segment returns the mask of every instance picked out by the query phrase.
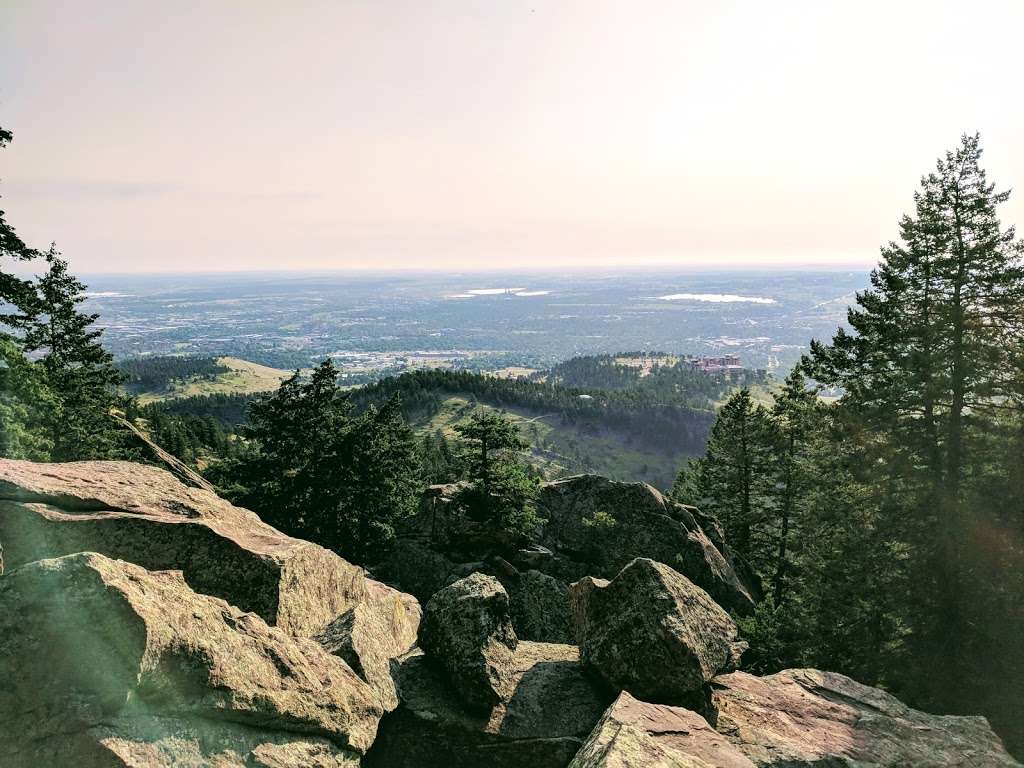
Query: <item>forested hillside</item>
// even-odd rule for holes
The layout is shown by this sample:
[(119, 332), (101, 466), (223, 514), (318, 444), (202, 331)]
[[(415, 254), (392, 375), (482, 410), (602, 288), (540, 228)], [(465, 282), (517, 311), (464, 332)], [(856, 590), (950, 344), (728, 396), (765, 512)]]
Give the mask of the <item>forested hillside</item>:
[[(675, 495), (719, 517), (731, 542), (771, 587), (754, 620), (745, 625), (753, 646), (748, 662), (760, 672), (807, 664), (840, 669), (865, 682), (884, 685), (924, 708), (961, 713), (984, 711), (1018, 750), (1024, 748), (1021, 692), (1024, 688), (1024, 260), (1012, 227), (1002, 228), (996, 211), (1009, 195), (996, 189), (980, 166), (979, 138), (969, 135), (922, 180), (912, 213), (900, 221), (900, 239), (882, 248), (882, 261), (849, 313), (849, 330), (839, 329), (831, 341), (817, 341), (770, 408), (757, 405), (745, 391), (735, 394), (720, 411), (705, 456), (680, 473)], [(844, 392), (836, 404), (826, 407), (816, 395), (821, 386)]]

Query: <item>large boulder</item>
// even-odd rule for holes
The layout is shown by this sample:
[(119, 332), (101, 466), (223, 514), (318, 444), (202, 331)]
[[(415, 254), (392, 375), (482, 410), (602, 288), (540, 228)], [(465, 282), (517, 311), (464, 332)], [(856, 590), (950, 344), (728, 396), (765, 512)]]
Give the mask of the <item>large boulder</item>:
[(3, 566), (10, 570), (24, 563), (84, 551), (94, 551), (154, 570), (182, 570), (186, 581), (196, 592), (216, 596), (298, 636), (312, 635), (366, 597), (365, 572), (320, 546), (288, 537), (260, 520), (253, 512), (235, 506), (205, 490), (187, 487), (163, 469), (126, 462), (100, 461), (49, 464), (0, 459), (0, 544), (3, 548)]
[(408, 538), (399, 538), (390, 548), (384, 560), (372, 569), (375, 576), (411, 594), (424, 603), (436, 592), (456, 580), (459, 565), (427, 544)]
[(639, 558), (629, 563), (611, 582), (587, 577), (569, 587), (576, 634), (583, 661), (591, 666), (612, 685), (645, 700), (663, 703), (690, 703), (698, 700), (707, 683), (718, 673), (733, 669), (746, 645), (737, 640), (737, 628), (730, 616), (701, 589), (670, 567), (649, 559)]
[(502, 582), (509, 594), (511, 618), (518, 637), (528, 640), (556, 643), (575, 643), (575, 638), (569, 608), (569, 592), (567, 583), (536, 570), (516, 573)]
[(469, 708), (487, 712), (507, 696), (512, 684), (512, 660), (518, 641), (511, 623), (508, 594), (496, 579), (481, 573), (474, 573), (435, 593), (425, 607), (419, 642), (424, 651), (444, 668), (452, 684)]
[(391, 660), (403, 655), (415, 645), (422, 612), (419, 604), (413, 596), (400, 592), (378, 582), (367, 580), (367, 599), (343, 614), (313, 638), (327, 650), (345, 660), (353, 670), (374, 688), (385, 711), (392, 711), (399, 703), (391, 671)]
[[(647, 484), (618, 482), (594, 475), (581, 475), (549, 483), (542, 488), (538, 501), (541, 516), (547, 520), (539, 542), (561, 557), (584, 565), (583, 573), (609, 579), (635, 557), (644, 557), (672, 565), (712, 596), (720, 605), (743, 614), (750, 613), (760, 596), (759, 584), (728, 548), (714, 519), (700, 514), (695, 508), (672, 502)], [(551, 567), (544, 570), (558, 575)]]
[(568, 768), (755, 768), (755, 764), (724, 737), (715, 731), (699, 714), (685, 708), (641, 702), (623, 691), (602, 718)]
[(382, 721), (376, 742), (363, 762), (370, 768), (565, 768), (614, 695), (582, 667), (576, 646), (520, 641), (512, 657), (509, 685), (501, 700), (487, 713), (465, 709), (461, 696), (450, 686), (442, 669), (418, 649), (395, 662), (395, 676), (402, 704)]
[(808, 669), (791, 669), (762, 678), (739, 672), (715, 678), (712, 702), (718, 716), (714, 727), (757, 766), (869, 766), (931, 768), (958, 766), (965, 768), (1001, 768), (1020, 765), (1009, 756), (983, 717), (937, 716), (914, 710), (886, 692), (856, 682), (840, 674)]
[(308, 639), (294, 637), (219, 599), (195, 593), (177, 571), (154, 572), (94, 553), (81, 553), (24, 565), (0, 577), (0, 688), (0, 751), (5, 767), (78, 766), (279, 765), (354, 765), (373, 742), (382, 709), (373, 690), (342, 661)]

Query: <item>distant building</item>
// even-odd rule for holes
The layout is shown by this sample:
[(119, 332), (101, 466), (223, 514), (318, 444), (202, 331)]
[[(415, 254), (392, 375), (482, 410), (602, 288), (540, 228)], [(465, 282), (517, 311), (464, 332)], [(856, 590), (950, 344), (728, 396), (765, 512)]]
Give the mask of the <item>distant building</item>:
[(692, 369), (708, 373), (719, 373), (732, 374), (741, 372), (745, 370), (738, 355), (725, 355), (717, 357), (693, 357), (686, 360)]

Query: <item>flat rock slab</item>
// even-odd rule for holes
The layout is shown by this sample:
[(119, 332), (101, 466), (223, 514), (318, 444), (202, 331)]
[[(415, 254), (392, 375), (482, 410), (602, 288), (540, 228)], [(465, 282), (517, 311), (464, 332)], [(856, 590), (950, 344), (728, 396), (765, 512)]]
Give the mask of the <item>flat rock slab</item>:
[(697, 713), (684, 708), (641, 702), (624, 691), (606, 712), (570, 765), (570, 768), (755, 768), (755, 764), (714, 729)]
[(165, 470), (127, 462), (98, 461), (51, 464), (0, 459), (0, 569), (10, 570), (28, 562), (84, 551), (94, 551), (153, 570), (180, 570), (193, 590), (221, 598), (295, 635), (310, 636), (367, 597), (365, 572), (320, 546), (289, 537), (261, 521), (253, 512), (235, 506), (205, 490), (187, 487)]
[[(294, 637), (218, 599), (195, 593), (177, 571), (154, 572), (94, 553), (82, 553), (27, 564), (0, 577), (0, 680), (4, 689), (0, 701), (0, 750), (5, 766), (119, 765), (110, 755), (128, 755), (122, 762), (129, 765), (178, 766), (174, 754), (211, 755), (245, 747), (244, 753), (315, 754), (343, 761), (371, 746), (382, 711), (374, 691), (343, 662), (309, 639)], [(306, 765), (300, 761), (279, 765)]]
[(738, 672), (715, 678), (712, 702), (718, 713), (715, 728), (757, 766), (882, 766), (892, 768), (936, 768), (951, 766), (978, 768), (999, 768), (1017, 766), (983, 717), (937, 716), (914, 710), (886, 692), (856, 682), (840, 674), (808, 669), (792, 669), (762, 678)]
[(511, 664), (512, 674), (510, 692), (486, 715), (466, 710), (457, 692), (447, 683), (444, 672), (418, 649), (397, 662), (395, 675), (402, 704), (382, 721), (378, 738), (363, 764), (373, 768), (565, 768), (613, 697), (613, 693), (584, 670), (576, 646), (519, 641)]
[(610, 582), (588, 577), (570, 586), (570, 599), (582, 659), (616, 689), (626, 690), (639, 698), (660, 703), (679, 704), (696, 700), (710, 680), (718, 673), (734, 669), (745, 644), (737, 640), (737, 627), (729, 615), (704, 591), (667, 565), (639, 557), (630, 563)]

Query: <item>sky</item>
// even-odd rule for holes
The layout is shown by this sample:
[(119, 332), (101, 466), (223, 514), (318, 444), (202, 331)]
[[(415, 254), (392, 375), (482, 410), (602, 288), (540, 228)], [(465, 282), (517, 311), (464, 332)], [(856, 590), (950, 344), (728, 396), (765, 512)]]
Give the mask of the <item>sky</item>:
[[(56, 242), (78, 273), (293, 269), (533, 269), (598, 265), (633, 266), (870, 265), (909, 207), (918, 180), (964, 132), (981, 131), (990, 178), (1001, 187), (1024, 186), (1024, 100), (1020, 97), (1022, 0), (735, 1), (645, 0), (378, 0), (280, 3), (261, 0), (0, 0), (0, 123), (16, 137), (0, 155), (0, 192), (8, 219), (33, 246)], [(1023, 194), (1002, 208), (1004, 223), (1024, 223)]]

